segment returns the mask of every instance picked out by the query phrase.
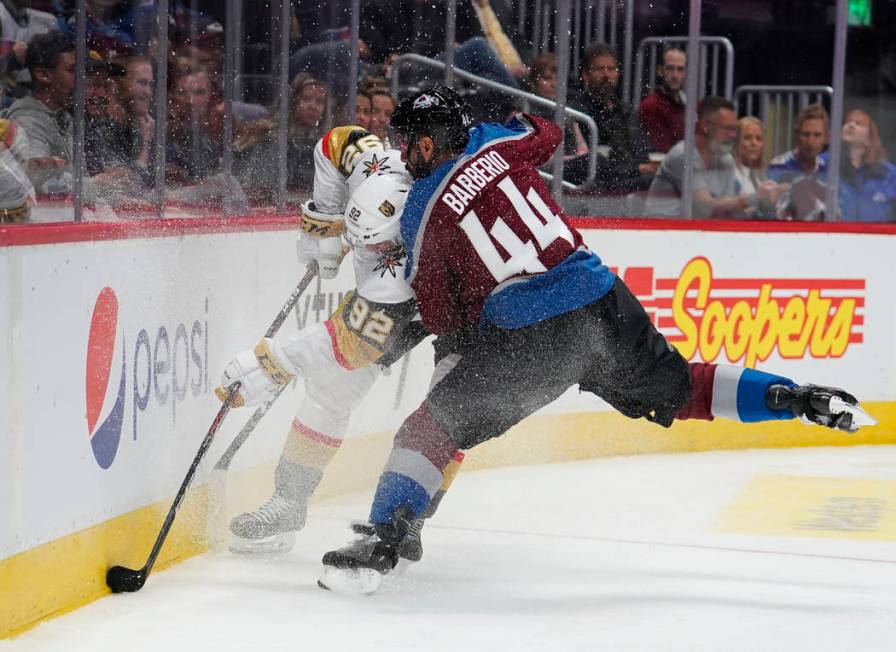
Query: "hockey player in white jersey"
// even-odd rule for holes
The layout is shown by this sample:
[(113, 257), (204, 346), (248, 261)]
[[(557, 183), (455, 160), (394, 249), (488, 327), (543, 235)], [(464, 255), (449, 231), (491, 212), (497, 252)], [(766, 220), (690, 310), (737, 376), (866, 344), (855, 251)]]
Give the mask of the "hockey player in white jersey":
[[(343, 254), (343, 236), (351, 248), (356, 285), (325, 322), (306, 327), (295, 337), (281, 343), (265, 337), (254, 349), (241, 352), (226, 366), (218, 396), (226, 396), (225, 388), (238, 380), (242, 384), (237, 405), (255, 405), (272, 397), (279, 387), (299, 375), (305, 380), (306, 393), (290, 429), (275, 474), (275, 490), (270, 499), (257, 509), (233, 518), (231, 551), (261, 553), (289, 550), (294, 544), (295, 532), (304, 526), (309, 499), (321, 480), (323, 471), (342, 443), (352, 411), (358, 406), (381, 372), (379, 362), (388, 351), (391, 358), (422, 339), (423, 329), (415, 329), (416, 304), (403, 272), (406, 256), (399, 235), (399, 220), (411, 182), (397, 151), (384, 149), (379, 138), (358, 126), (332, 128), (316, 145), (313, 199), (302, 206), (302, 232), (297, 243), (299, 262), (306, 264), (317, 261), (322, 279), (335, 277)], [(408, 537), (402, 552), (404, 557), (416, 562), (422, 553), (419, 537), (422, 518)], [(463, 457), (458, 455), (454, 469)]]

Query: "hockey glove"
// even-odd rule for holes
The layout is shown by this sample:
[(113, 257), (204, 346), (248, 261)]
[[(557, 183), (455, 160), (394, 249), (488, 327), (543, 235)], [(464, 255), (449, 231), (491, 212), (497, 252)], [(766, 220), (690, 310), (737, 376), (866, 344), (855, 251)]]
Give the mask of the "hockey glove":
[(311, 200), (302, 205), (302, 230), (297, 240), (297, 257), (300, 263), (306, 266), (316, 259), (318, 263), (320, 276), (324, 279), (331, 279), (336, 276), (343, 253), (341, 236), (344, 226), (341, 215), (329, 215), (316, 211)]
[(264, 338), (254, 349), (241, 352), (225, 366), (220, 386), (214, 390), (220, 400), (224, 401), (228, 394), (228, 388), (237, 381), (241, 382), (241, 387), (233, 406), (238, 407), (257, 405), (275, 396), (279, 386), (289, 383), (298, 371), (282, 351), (281, 347), (269, 338)]
[(813, 385), (790, 387), (779, 384), (769, 386), (766, 395), (766, 406), (774, 410), (789, 410), (797, 417), (807, 423), (820, 425), (847, 432), (856, 432), (862, 425), (876, 425), (877, 421), (861, 408), (857, 399), (852, 395), (840, 389)]

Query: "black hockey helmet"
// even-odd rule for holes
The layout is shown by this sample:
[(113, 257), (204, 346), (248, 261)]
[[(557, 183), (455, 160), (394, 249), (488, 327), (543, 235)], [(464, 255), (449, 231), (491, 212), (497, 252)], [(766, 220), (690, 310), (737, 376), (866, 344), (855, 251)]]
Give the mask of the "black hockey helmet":
[(452, 88), (442, 85), (438, 85), (433, 88), (421, 91), (403, 100), (392, 114), (389, 125), (392, 130), (407, 137), (414, 135), (424, 135), (432, 138), (436, 147), (453, 151), (463, 150), (469, 138), (469, 130), (472, 125), (471, 109), (465, 100)]

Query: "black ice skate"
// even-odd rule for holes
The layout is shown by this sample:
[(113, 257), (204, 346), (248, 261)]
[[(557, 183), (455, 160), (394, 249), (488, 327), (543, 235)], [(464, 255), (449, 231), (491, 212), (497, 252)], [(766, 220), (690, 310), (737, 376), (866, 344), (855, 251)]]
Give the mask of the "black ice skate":
[[(399, 561), (398, 546), (410, 529), (414, 516), (405, 508), (401, 508), (393, 515), (393, 524), (375, 524), (371, 533), (363, 534), (349, 545), (334, 551), (327, 552), (322, 559), (324, 570), (317, 584), (322, 588), (339, 592), (369, 594), (375, 592), (384, 576), (393, 570)], [(352, 529), (362, 530), (354, 525)]]
[(861, 408), (857, 399), (852, 395), (840, 389), (813, 385), (805, 385), (792, 388), (779, 384), (769, 386), (766, 396), (766, 404), (770, 409), (781, 410), (789, 410), (797, 417), (807, 423), (820, 425), (848, 432), (855, 432), (862, 426), (877, 425), (877, 420)]
[(236, 554), (260, 554), (285, 553), (292, 549), (295, 541), (295, 533), (303, 527), (306, 519), (307, 501), (291, 501), (276, 493), (269, 500), (256, 510), (239, 515), (232, 519), (230, 526), (232, 537), (229, 549)]
[(425, 519), (421, 517), (413, 520), (410, 524), (408, 531), (397, 547), (397, 551), (399, 558), (407, 560), (411, 562), (417, 562), (421, 560), (423, 554), (421, 534)]
[[(399, 558), (412, 562), (417, 562), (421, 560), (423, 553), (421, 536), (425, 518), (421, 517), (415, 519), (411, 522), (407, 533), (398, 545), (396, 550)], [(357, 521), (353, 521), (350, 526), (351, 529), (355, 534), (368, 536), (375, 533), (375, 529), (373, 525), (367, 522)]]

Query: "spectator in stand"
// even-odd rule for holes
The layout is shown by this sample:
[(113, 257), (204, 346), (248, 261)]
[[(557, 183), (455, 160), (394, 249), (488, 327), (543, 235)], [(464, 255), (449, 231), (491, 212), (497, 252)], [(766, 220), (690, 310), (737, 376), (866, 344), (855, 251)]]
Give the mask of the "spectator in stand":
[[(105, 56), (123, 56), (133, 52), (135, 48), (133, 4), (132, 0), (85, 0), (87, 24), (87, 46)], [(58, 16), (58, 29), (74, 36), (76, 3), (70, 0), (55, 0)]]
[(378, 85), (372, 85), (367, 91), (371, 104), (370, 123), (368, 128), (370, 132), (376, 135), (385, 142), (387, 141), (386, 129), (389, 123), (390, 118), (397, 104), (386, 86)]
[(829, 136), (829, 117), (827, 111), (819, 103), (804, 108), (797, 117), (794, 134), (797, 145), (795, 149), (775, 157), (770, 162), (768, 172), (769, 178), (781, 182), (790, 182), (800, 177), (818, 175), (824, 168), (826, 163), (822, 155), (827, 145)]
[(126, 74), (125, 68), (119, 64), (105, 61), (97, 51), (89, 51), (85, 66), (86, 70), (85, 85), (85, 161), (88, 175), (95, 175), (126, 164), (123, 140), (125, 133), (113, 115), (120, 119), (124, 110), (117, 104), (116, 80)]
[(29, 145), (25, 156), (27, 173), (38, 194), (67, 194), (72, 188), (71, 170), (73, 127), (70, 111), (74, 87), (75, 44), (71, 36), (57, 31), (52, 31), (34, 37), (29, 44), (26, 55), (26, 64), (33, 82), (33, 90), (31, 94), (18, 99), (1, 116), (14, 121), (27, 133)]
[(371, 121), (371, 116), (372, 104), (370, 96), (362, 89), (358, 89), (356, 97), (356, 109), (353, 123), (366, 129), (369, 129)]
[[(530, 69), (529, 80), (533, 93), (541, 97), (554, 101), (556, 100), (558, 67), (557, 55), (551, 53), (544, 53), (535, 59)], [(564, 154), (567, 161), (577, 156), (583, 156), (588, 154), (588, 146), (578, 122), (568, 120), (565, 125), (564, 136)], [(534, 105), (531, 110), (534, 115), (554, 119), (554, 109)]]
[(220, 165), (221, 150), (212, 141), (208, 128), (211, 103), (211, 80), (206, 70), (200, 66), (183, 63), (176, 69), (171, 87), (168, 120), (167, 157), (167, 177), (169, 181), (188, 183), (199, 181), (216, 173)]
[[(169, 38), (172, 44), (182, 44), (194, 33), (202, 41), (207, 35), (217, 36), (223, 51), (223, 26), (212, 18), (193, 8), (200, 4), (210, 6), (209, 2), (197, 3), (193, 0), (168, 0)], [(158, 7), (158, 0), (130, 0), (133, 7), (132, 29), (136, 43), (136, 52), (149, 55), (154, 45)], [(209, 74), (214, 77), (215, 71), (210, 69)]]
[[(618, 59), (613, 49), (599, 42), (588, 47), (582, 57), (580, 75), (582, 86), (581, 92), (570, 102), (571, 106), (591, 116), (595, 121), (598, 134), (598, 159), (596, 186), (598, 190), (606, 192), (625, 192), (647, 188), (658, 164), (648, 160), (650, 144), (635, 116), (631, 107), (623, 103), (618, 96), (620, 76)], [(605, 154), (601, 152), (601, 148), (608, 148)], [(588, 136), (586, 127), (582, 134)]]
[[(720, 97), (710, 96), (702, 101), (698, 110), (698, 119), (695, 129), (695, 150), (691, 163), (694, 169), (693, 186), (693, 218), (745, 218), (749, 209), (757, 210), (761, 202), (774, 203), (776, 199), (763, 185), (753, 194), (738, 195), (735, 170), (736, 164), (732, 155), (737, 138), (736, 112), (732, 103)], [(681, 204), (685, 159), (685, 142), (680, 140), (666, 155), (649, 190), (646, 209), (649, 215), (677, 217), (681, 215)]]
[[(311, 189), (314, 175), (313, 155), (315, 143), (329, 128), (326, 120), (330, 98), (327, 86), (309, 75), (301, 73), (291, 82), (290, 113), (288, 120), (287, 190), (302, 193)], [(275, 118), (267, 118), (255, 122), (243, 128), (233, 148), (239, 153), (237, 175), (252, 200), (258, 203), (271, 203), (275, 196), (278, 184), (278, 148), (277, 139), (278, 125)]]
[(225, 44), (223, 26), (219, 23), (208, 18), (197, 18), (177, 27), (173, 32), (173, 39), (178, 57), (189, 59), (192, 64), (200, 66), (205, 69), (210, 78), (213, 88), (222, 89), (224, 84)]
[(27, 44), (33, 36), (55, 30), (58, 21), (53, 14), (24, 7), (25, 3), (20, 0), (3, 0), (0, 4), (0, 73), (2, 73), (2, 85), (0, 85), (0, 108), (8, 106), (15, 98), (16, 83), (31, 83), (27, 72), (24, 68)]
[(876, 123), (866, 111), (857, 109), (849, 112), (842, 129), (843, 154), (840, 167), (839, 190), (839, 207), (842, 220), (853, 222), (896, 222), (896, 167), (886, 159)]
[(638, 116), (642, 127), (649, 138), (654, 152), (666, 153), (676, 143), (684, 139), (685, 98), (683, 88), (686, 79), (687, 61), (686, 54), (681, 48), (669, 47), (663, 51), (661, 62), (656, 69), (660, 84), (640, 102)]
[(754, 207), (750, 207), (744, 212), (747, 218), (776, 218), (776, 204), (782, 193), (789, 187), (785, 184), (781, 186), (767, 177), (765, 155), (764, 126), (758, 118), (748, 116), (737, 120), (737, 137), (733, 153), (735, 161), (736, 191), (739, 195), (758, 195), (760, 188), (766, 188), (768, 192), (762, 194), (763, 199)]
[(768, 171), (769, 178), (780, 183), (787, 183), (791, 187), (778, 214), (783, 218), (809, 221), (822, 219), (825, 212), (824, 205), (826, 190), (823, 180), (827, 173), (827, 160), (823, 154), (828, 142), (829, 134), (829, 117), (827, 111), (819, 104), (807, 106), (797, 117), (795, 131), (796, 148), (772, 159)]
[(123, 113), (118, 119), (119, 125), (125, 129), (128, 135), (125, 141), (127, 157), (139, 168), (146, 169), (149, 165), (153, 154), (152, 145), (155, 139), (155, 120), (150, 114), (150, 107), (153, 94), (154, 73), (151, 61), (143, 56), (133, 56), (119, 62), (126, 72), (118, 80), (118, 93)]

